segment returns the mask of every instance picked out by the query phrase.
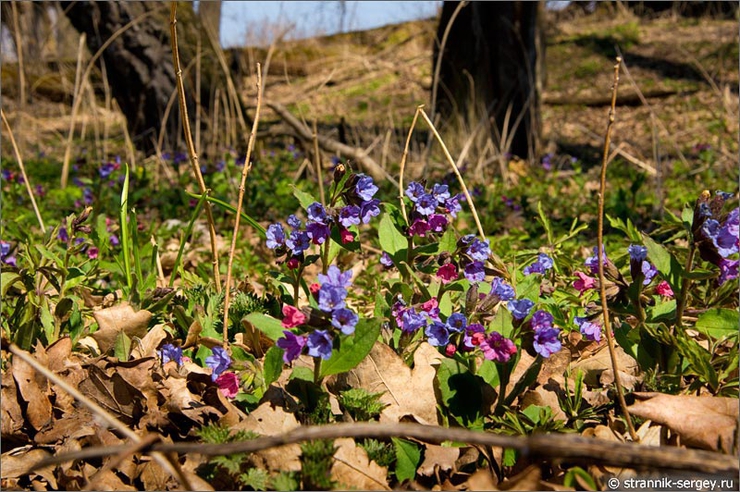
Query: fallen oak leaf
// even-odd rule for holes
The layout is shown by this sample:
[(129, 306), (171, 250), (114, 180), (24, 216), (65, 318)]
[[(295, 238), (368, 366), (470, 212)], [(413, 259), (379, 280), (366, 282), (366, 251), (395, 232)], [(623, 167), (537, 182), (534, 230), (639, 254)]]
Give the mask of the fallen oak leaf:
[(345, 490), (376, 490), (381, 489), (390, 490), (387, 484), (388, 469), (379, 465), (374, 461), (370, 460), (365, 450), (356, 444), (354, 439), (348, 438), (341, 438), (334, 441), (336, 449), (334, 456), (334, 462), (331, 469), (331, 477)]
[(132, 307), (127, 302), (123, 302), (114, 306), (93, 312), (93, 316), (98, 324), (99, 329), (91, 335), (97, 343), (102, 353), (106, 353), (113, 348), (121, 332), (130, 338), (137, 337), (141, 339), (147, 334), (148, 325), (153, 315), (149, 311), (145, 310), (134, 311)]
[(52, 416), (52, 406), (48, 396), (49, 388), (49, 382), (41, 375), (36, 372), (32, 367), (19, 357), (13, 357), (12, 364), (12, 374), (22, 398), (27, 404), (25, 411), (26, 418), (30, 424), (34, 429), (39, 430), (51, 422)]

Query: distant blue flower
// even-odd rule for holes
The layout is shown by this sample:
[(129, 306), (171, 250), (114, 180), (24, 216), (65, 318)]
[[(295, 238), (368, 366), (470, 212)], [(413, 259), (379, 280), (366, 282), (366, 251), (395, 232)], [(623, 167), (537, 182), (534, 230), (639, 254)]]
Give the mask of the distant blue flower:
[(216, 163), (216, 171), (219, 172), (223, 172), (226, 166), (226, 164), (224, 160), (222, 159)]
[(376, 199), (371, 200), (363, 203), (361, 207), (361, 217), (362, 223), (366, 224), (369, 223), (371, 218), (380, 215), (380, 207), (379, 209), (380, 200)]
[(295, 230), (290, 233), (288, 238), (285, 242), (286, 246), (290, 249), (293, 255), (298, 255), (310, 247), (310, 239), (307, 233), (303, 231)]
[(308, 235), (311, 239), (314, 244), (323, 244), (330, 235), (330, 227), (327, 225), (320, 222), (311, 222), (306, 227), (306, 231)]
[(589, 321), (585, 318), (579, 317), (575, 317), (574, 322), (579, 328), (581, 334), (588, 340), (600, 342), (601, 338), (601, 326), (595, 323)]
[(506, 282), (506, 281), (499, 277), (494, 277), (491, 284), (491, 293), (497, 295), (501, 301), (508, 301), (514, 299), (516, 294), (514, 288)]
[(13, 175), (12, 171), (5, 169), (3, 169), (0, 175), (4, 181), (12, 181), (13, 177)]
[(350, 335), (354, 333), (355, 327), (359, 320), (359, 316), (351, 310), (347, 308), (340, 308), (333, 311), (331, 324), (346, 335)]
[(267, 240), (266, 243), (267, 247), (271, 249), (275, 249), (285, 244), (286, 239), (284, 230), (282, 225), (278, 223), (269, 225), (266, 231), (266, 236)]
[(330, 285), (342, 288), (348, 288), (351, 284), (352, 270), (347, 270), (346, 272), (342, 272), (336, 265), (330, 265), (326, 275), (322, 274), (318, 274), (318, 280), (323, 285)]
[(433, 346), (446, 346), (449, 342), (449, 337), (450, 337), (447, 326), (435, 321), (425, 328), (425, 333), (428, 338), (429, 344)]
[(450, 194), (448, 185), (444, 184), (435, 184), (432, 190), (432, 194), (437, 201), (439, 205), (444, 205), (447, 199), (449, 199), (451, 195)]
[(402, 323), (402, 331), (410, 333), (415, 332), (419, 329), (425, 327), (427, 324), (427, 319), (424, 313), (417, 313), (414, 308), (410, 308), (404, 312), (401, 316)]
[(93, 202), (93, 193), (91, 189), (87, 187), (83, 189), (83, 200), (86, 206), (87, 205), (91, 205)]
[(163, 364), (164, 364), (170, 361), (175, 361), (178, 365), (182, 365), (182, 359), (183, 353), (182, 348), (169, 343), (164, 345), (159, 352)]
[(110, 162), (105, 162), (99, 169), (99, 173), (100, 177), (105, 178), (109, 176), (114, 171), (116, 167), (114, 163)]
[(0, 241), (0, 262), (16, 267), (17, 265), (17, 260), (15, 256), (10, 254), (10, 243), (4, 241)]
[(321, 203), (317, 202), (313, 202), (307, 209), (308, 220), (311, 222), (327, 223), (327, 215), (326, 211)]
[(69, 241), (69, 238), (68, 233), (66, 227), (62, 226), (63, 227), (60, 227), (57, 235), (57, 239), (65, 243)]
[(488, 240), (482, 241), (476, 238), (469, 246), (466, 252), (470, 257), (477, 261), (486, 261), (491, 253), (489, 242)]
[(645, 278), (644, 277), (643, 285), (648, 285), (652, 280), (658, 272), (655, 266), (646, 261), (643, 261), (641, 267), (642, 272)]
[(467, 326), (467, 319), (463, 314), (459, 313), (452, 313), (448, 318), (446, 324), (447, 328), (451, 331), (456, 332), (462, 332)]
[(525, 298), (520, 300), (511, 300), (507, 303), (507, 307), (515, 319), (520, 320), (524, 319), (528, 315), (535, 303), (530, 300)]
[(368, 201), (372, 199), (375, 194), (378, 190), (378, 187), (374, 183), (372, 177), (361, 174), (357, 176), (360, 177), (355, 186), (355, 189), (358, 195), (364, 201)]
[(308, 339), (307, 343), (308, 349), (308, 355), (315, 357), (320, 357), (325, 360), (329, 359), (331, 357), (332, 349), (332, 338), (326, 330), (316, 330), (308, 335)]
[(485, 278), (485, 274), (483, 262), (479, 261), (475, 261), (466, 265), (464, 269), (464, 274), (465, 278), (472, 282), (479, 281), (483, 281)]
[(537, 310), (532, 316), (530, 323), (532, 328), (536, 330), (546, 328), (551, 328), (554, 320), (553, 316), (549, 312), (542, 310)]
[(296, 215), (292, 214), (288, 216), (287, 223), (290, 227), (294, 229), (298, 229), (302, 226), (302, 222)]
[(388, 253), (384, 252), (383, 252), (380, 258), (380, 263), (384, 266), (389, 268), (394, 266), (393, 260), (392, 259)]
[(205, 364), (212, 369), (212, 380), (216, 380), (221, 373), (228, 369), (231, 363), (231, 358), (228, 354), (222, 347), (217, 346), (212, 349), (212, 355), (206, 358)]
[(453, 217), (456, 217), (458, 212), (460, 212), (462, 209), (460, 202), (465, 200), (465, 196), (462, 194), (458, 194), (446, 200), (444, 204), (444, 207), (449, 214)]
[(646, 260), (647, 256), (647, 248), (643, 246), (639, 245), (631, 245), (628, 247), (628, 251), (631, 261), (640, 262)]
[(119, 246), (120, 242), (120, 241), (117, 235), (115, 234), (111, 234), (109, 237), (109, 241), (111, 245), (111, 246), (115, 247)]
[(276, 341), (276, 345), (284, 350), (283, 359), (286, 365), (299, 357), (304, 347), (307, 343), (307, 337), (304, 335), (296, 335), (287, 330), (283, 331), (284, 336)]
[[(597, 250), (597, 247), (593, 247), (593, 256), (588, 258), (584, 261), (585, 266), (589, 267), (591, 273), (594, 274), (598, 273), (599, 269)], [(606, 266), (608, 259), (604, 249), (602, 248), (603, 263), (605, 267)]]
[(476, 239), (476, 235), (474, 234), (466, 234), (460, 238), (460, 242), (463, 244), (468, 245), (472, 244), (475, 239)]
[(543, 253), (540, 253), (537, 260), (532, 264), (528, 266), (523, 269), (523, 274), (528, 275), (536, 273), (543, 274), (553, 266), (553, 260), (547, 255)]
[(360, 216), (361, 210), (359, 206), (355, 205), (344, 206), (340, 211), (338, 220), (343, 227), (348, 228), (352, 225), (356, 225), (360, 224), (361, 220)]
[(420, 196), (416, 202), (415, 210), (421, 215), (428, 216), (434, 213), (437, 206), (437, 202), (433, 195), (425, 193)]
[(425, 194), (424, 187), (420, 183), (413, 181), (415, 182), (410, 182), (408, 186), (405, 191), (406, 196), (410, 198), (412, 202), (416, 203), (421, 196)]
[(543, 328), (535, 331), (534, 336), (534, 341), (533, 345), (536, 352), (543, 357), (547, 358), (554, 353), (559, 351), (562, 347), (560, 340), (558, 338), (559, 330), (555, 328), (550, 327), (548, 328)]
[(736, 253), (740, 250), (740, 208), (734, 208), (729, 214), (714, 241), (720, 255), (724, 258)]
[(329, 284), (324, 284), (319, 288), (318, 303), (320, 309), (325, 312), (332, 312), (333, 310), (345, 307), (345, 300), (347, 296), (347, 291), (341, 287)]

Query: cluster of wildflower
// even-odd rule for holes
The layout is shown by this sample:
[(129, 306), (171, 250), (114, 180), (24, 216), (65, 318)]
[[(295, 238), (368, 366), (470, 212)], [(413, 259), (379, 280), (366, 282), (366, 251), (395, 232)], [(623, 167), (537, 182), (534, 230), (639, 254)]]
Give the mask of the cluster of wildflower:
[(588, 340), (599, 342), (601, 341), (601, 326), (598, 324), (590, 321), (585, 317), (580, 317), (576, 316), (574, 319), (574, 324), (578, 327), (580, 332), (582, 336)]
[[(344, 272), (332, 264), (328, 269), (326, 275), (322, 274), (317, 275), (319, 282), (309, 287), (317, 301), (319, 312), (307, 308), (308, 315), (302, 311), (287, 304), (283, 306), (283, 315), (282, 326), (287, 329), (283, 331), (284, 337), (277, 340), (276, 345), (284, 350), (283, 359), (285, 363), (289, 363), (298, 358), (306, 347), (309, 356), (320, 357), (325, 360), (330, 358), (332, 353), (334, 340), (332, 331), (338, 331), (345, 335), (352, 335), (359, 320), (359, 315), (346, 306), (347, 290), (351, 284), (352, 270)], [(291, 328), (300, 328), (313, 331), (307, 334), (296, 334), (290, 331)]]
[(451, 258), (449, 259), (437, 270), (436, 275), (443, 284), (446, 284), (457, 279), (461, 270), (464, 277), (471, 282), (482, 282), (485, 278), (485, 262), (489, 257), (491, 253), (490, 244), (488, 240), (482, 241), (472, 234), (461, 237), (458, 243), (458, 249), (459, 253), (457, 263)]
[(547, 255), (543, 253), (540, 253), (536, 261), (532, 264), (528, 266), (523, 269), (523, 275), (530, 275), (536, 273), (543, 274), (553, 267), (553, 260)]
[(553, 325), (554, 318), (549, 312), (542, 310), (538, 310), (532, 316), (529, 323), (534, 333), (533, 347), (536, 353), (543, 357), (547, 358), (554, 353), (559, 351), (562, 347), (561, 343), (559, 339), (560, 330)]
[(703, 193), (697, 202), (695, 210), (693, 228), (694, 238), (702, 258), (719, 267), (720, 271), (718, 282), (721, 285), (728, 281), (738, 277), (738, 266), (740, 262), (736, 256), (740, 250), (740, 208), (735, 208), (723, 217), (720, 213), (725, 202), (734, 196), (729, 193), (718, 191), (710, 201), (708, 192)]
[(324, 244), (330, 236), (332, 227), (337, 225), (340, 238), (344, 245), (355, 240), (354, 234), (350, 231), (350, 227), (369, 223), (372, 217), (380, 215), (379, 200), (372, 198), (378, 190), (372, 178), (363, 174), (357, 174), (348, 179), (341, 195), (347, 205), (340, 207), (328, 209), (318, 202), (313, 202), (307, 209), (307, 218), (305, 229), (300, 219), (293, 214), (288, 217), (287, 223), (291, 230), (288, 234), (285, 227), (280, 223), (271, 224), (266, 230), (267, 247), (276, 251), (278, 255), (289, 253), (288, 266), (296, 269), (304, 259), (303, 253), (309, 248), (312, 243), (318, 245)]
[(445, 232), (449, 223), (446, 213), (455, 218), (462, 209), (460, 204), (465, 198), (463, 194), (451, 195), (447, 184), (434, 184), (431, 190), (427, 190), (420, 183), (412, 181), (405, 190), (405, 194), (413, 204), (409, 217), (410, 226), (408, 232), (411, 237), (415, 236), (424, 237), (428, 234), (439, 234)]
[(632, 278), (636, 279), (643, 275), (643, 285), (649, 285), (653, 279), (658, 274), (656, 267), (647, 261), (647, 248), (639, 245), (631, 245), (628, 247), (628, 251), (630, 258), (630, 267)]
[[(205, 359), (206, 366), (212, 369), (211, 378), (216, 384), (224, 395), (229, 398), (233, 398), (237, 395), (239, 388), (239, 378), (234, 372), (228, 371), (232, 361), (228, 353), (221, 347), (216, 346), (212, 350), (212, 354)], [(184, 357), (182, 348), (169, 343), (161, 347), (158, 353), (163, 365), (173, 361), (178, 366), (180, 366), (190, 358)]]

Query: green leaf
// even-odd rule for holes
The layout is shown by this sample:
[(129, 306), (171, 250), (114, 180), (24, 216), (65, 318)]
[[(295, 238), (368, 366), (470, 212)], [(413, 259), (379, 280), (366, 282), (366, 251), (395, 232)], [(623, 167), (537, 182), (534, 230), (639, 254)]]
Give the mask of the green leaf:
[(740, 316), (736, 310), (717, 308), (708, 311), (700, 315), (696, 323), (695, 328), (713, 339), (734, 338), (738, 338), (738, 327), (740, 323)]
[(380, 220), (378, 233), (380, 245), (383, 250), (393, 257), (395, 263), (402, 258), (400, 256), (405, 256), (405, 252), (408, 247), (408, 240), (395, 226), (389, 214), (385, 213)]
[(21, 281), (21, 277), (18, 273), (12, 272), (2, 272), (0, 275), (0, 291), (4, 299), (7, 294), (9, 289), (16, 283)]
[(563, 485), (570, 488), (575, 489), (577, 485), (580, 487), (579, 481), (588, 486), (588, 489), (593, 490), (598, 490), (598, 487), (593, 477), (581, 467), (576, 466), (571, 468), (567, 471), (563, 480)]
[(441, 397), (441, 402), (449, 411), (453, 415), (460, 418), (462, 422), (466, 427), (480, 418), (480, 411), (482, 404), (481, 383), (480, 379), (474, 375), (460, 362), (454, 359), (444, 358), (439, 365), (436, 376), (436, 381)]
[(477, 375), (481, 378), (488, 384), (494, 388), (499, 388), (500, 380), (497, 367), (495, 363), (490, 360), (484, 359), (477, 371)]
[(114, 356), (118, 358), (122, 362), (128, 361), (129, 356), (131, 348), (131, 339), (122, 331), (117, 335), (114, 347)]
[(489, 332), (492, 330), (497, 332), (507, 338), (510, 338), (513, 331), (513, 319), (511, 313), (506, 309), (499, 309), (494, 318), (489, 325)]
[(320, 373), (321, 377), (345, 372), (357, 366), (368, 354), (377, 340), (380, 333), (381, 324), (378, 320), (372, 319), (362, 319), (357, 324), (353, 335), (341, 337), (339, 348), (333, 351), (331, 358), (322, 362)]
[(694, 212), (693, 207), (685, 206), (681, 213), (681, 218), (684, 225), (687, 231), (691, 231), (693, 223)]
[(64, 286), (66, 290), (72, 289), (80, 284), (85, 280), (86, 276), (84, 271), (77, 267), (69, 267), (68, 271)]
[(125, 167), (124, 181), (121, 194), (120, 205), (120, 222), (121, 244), (121, 253), (123, 257), (124, 272), (126, 277), (127, 286), (131, 289), (133, 283), (132, 276), (132, 272), (130, 263), (131, 259), (131, 244), (129, 236), (128, 211), (129, 177), (129, 171), (127, 163)]
[(442, 236), (439, 241), (439, 252), (447, 252), (451, 254), (454, 253), (457, 248), (457, 240), (455, 236), (454, 228), (448, 228)]
[(665, 248), (661, 245), (657, 243), (647, 235), (642, 234), (643, 243), (648, 251), (648, 258), (654, 265), (657, 269), (669, 283), (674, 292), (680, 292), (681, 282), (681, 277), (683, 273), (683, 268), (676, 258)]
[(267, 315), (261, 313), (253, 312), (243, 318), (254, 326), (272, 340), (275, 341), (283, 336), (283, 330), (285, 329), (282, 325), (281, 321)]
[(293, 194), (298, 201), (304, 209), (308, 209), (309, 206), (318, 201), (311, 194), (298, 189), (295, 185), (291, 185), (293, 190)]
[(522, 281), (518, 282), (516, 289), (517, 299), (521, 299), (526, 298), (536, 303), (539, 299), (541, 280), (537, 275), (530, 275), (524, 277)]
[(413, 479), (416, 475), (416, 471), (420, 462), (421, 452), (418, 446), (414, 443), (407, 440), (393, 437), (392, 440), (396, 454), (396, 463), (395, 474), (399, 482)]
[(537, 204), (537, 208), (540, 220), (544, 228), (545, 228), (548, 242), (548, 244), (552, 244), (554, 241), (552, 226), (547, 216), (544, 212), (541, 199)]
[(451, 296), (449, 291), (445, 291), (442, 296), (439, 300), (439, 312), (448, 318), (452, 312), (452, 303)]
[(647, 321), (650, 322), (671, 321), (675, 319), (676, 303), (675, 299), (672, 299), (665, 302), (659, 302), (653, 307), (647, 311), (648, 318)]
[[(263, 239), (266, 237), (266, 229), (262, 226), (254, 219), (246, 213), (241, 212), (241, 218), (257, 230)], [(215, 204), (235, 214), (237, 209), (224, 201), (214, 197), (206, 195), (206, 200), (211, 203)], [(184, 191), (187, 195), (194, 199), (201, 200), (204, 195)]]
[(265, 354), (263, 365), (263, 378), (265, 387), (267, 387), (279, 378), (283, 368), (283, 361), (282, 357), (283, 353), (282, 349), (276, 346), (272, 346)]

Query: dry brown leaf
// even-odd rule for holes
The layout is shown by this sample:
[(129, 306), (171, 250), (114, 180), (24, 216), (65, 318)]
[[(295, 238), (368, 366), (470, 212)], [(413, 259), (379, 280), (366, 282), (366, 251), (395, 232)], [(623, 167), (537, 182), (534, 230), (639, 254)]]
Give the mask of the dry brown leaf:
[(2, 373), (2, 389), (0, 395), (0, 435), (4, 441), (10, 441), (18, 438), (23, 443), (28, 442), (27, 435), (19, 433), (24, 425), (24, 420), (21, 407), (17, 399), (17, 387), (14, 379), (9, 371)]
[(500, 490), (496, 487), (497, 482), (491, 473), (487, 468), (480, 468), (468, 478), (467, 482), (465, 483), (467, 490), (480, 491), (496, 491)]
[[(300, 426), (292, 413), (285, 412), (281, 407), (272, 406), (269, 402), (265, 402), (248, 415), (246, 419), (239, 424), (231, 428), (235, 431), (240, 430), (251, 431), (261, 435), (267, 436), (286, 433)], [(281, 446), (254, 453), (255, 457), (259, 458), (266, 469), (277, 471), (298, 471), (302, 468), (299, 458), (301, 453), (299, 444), (292, 444)]]
[(103, 469), (94, 474), (90, 479), (90, 482), (93, 486), (95, 490), (115, 491), (120, 490), (137, 490), (136, 488), (130, 485), (126, 485), (113, 470)]
[[(45, 450), (37, 448), (31, 448), (31, 446), (12, 450), (2, 454), (0, 458), (2, 465), (2, 479), (17, 478), (28, 474), (33, 465), (49, 457), (50, 453)], [(56, 484), (53, 473), (54, 469), (54, 465), (50, 465), (35, 470), (30, 474), (42, 476), (50, 482)]]
[(531, 465), (520, 473), (498, 484), (499, 490), (509, 490), (532, 491), (541, 490), (540, 479), (541, 481), (541, 471), (539, 465)]
[(532, 405), (546, 407), (550, 407), (552, 411), (553, 420), (568, 420), (567, 416), (561, 408), (555, 384), (549, 384), (544, 386), (538, 386), (531, 390), (526, 391), (520, 398), (520, 404), (522, 409)]
[(423, 424), (434, 425), (438, 423), (434, 385), (436, 370), (435, 364), (442, 357), (436, 349), (427, 343), (422, 343), (414, 353), (414, 370), (410, 369), (390, 347), (377, 342), (367, 357), (354, 369), (327, 381), (333, 388), (335, 393), (346, 388), (362, 388), (372, 393), (383, 392), (379, 400), (387, 405), (380, 415), (380, 422), (399, 422), (408, 416)]
[(157, 324), (147, 332), (145, 336), (137, 343), (132, 343), (131, 357), (135, 359), (146, 357), (153, 357), (157, 356), (156, 348), (168, 337), (168, 333), (164, 329), (164, 324)]
[[(609, 352), (605, 345), (601, 347), (589, 357), (585, 357), (573, 363), (571, 367), (571, 372), (575, 375), (579, 369), (584, 372), (584, 383), (589, 386), (598, 386), (601, 373), (612, 368), (612, 364)], [(619, 370), (629, 375), (635, 375), (638, 370), (637, 361), (626, 353), (621, 347), (616, 346), (616, 354)]]
[(337, 449), (334, 455), (334, 462), (331, 469), (331, 476), (343, 490), (390, 490), (386, 479), (388, 471), (387, 467), (382, 467), (369, 459), (366, 451), (355, 443), (354, 439), (348, 438), (335, 439), (334, 444)]
[(26, 412), (26, 417), (30, 425), (38, 431), (52, 420), (52, 407), (48, 397), (49, 387), (48, 380), (38, 373), (28, 364), (18, 357), (14, 357), (12, 361), (12, 374), (22, 398), (27, 403)]
[(72, 347), (72, 341), (70, 337), (65, 337), (59, 339), (46, 348), (47, 366), (52, 372), (58, 373), (66, 369), (66, 363), (71, 353)]
[(142, 338), (146, 335), (148, 325), (152, 317), (151, 313), (145, 310), (135, 311), (127, 302), (123, 302), (114, 306), (93, 312), (93, 316), (98, 324), (99, 330), (95, 332), (91, 335), (96, 341), (102, 353), (107, 353), (114, 345), (120, 333), (124, 333), (130, 338), (135, 337)]
[(713, 397), (700, 397), (689, 395), (672, 395), (657, 393), (634, 393), (635, 397), (640, 400), (628, 408), (634, 416), (648, 419), (668, 427), (681, 436), (682, 442), (690, 446), (729, 453), (734, 449), (738, 418), (738, 400), (733, 398)]
[(66, 416), (64, 418), (55, 420), (53, 425), (49, 428), (37, 433), (34, 437), (34, 441), (38, 444), (47, 444), (60, 443), (67, 439), (76, 439), (95, 434), (93, 427), (93, 420), (90, 414), (86, 411), (82, 411), (77, 414)]

